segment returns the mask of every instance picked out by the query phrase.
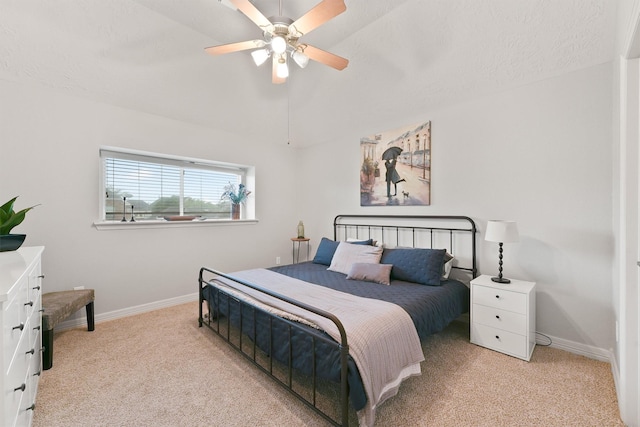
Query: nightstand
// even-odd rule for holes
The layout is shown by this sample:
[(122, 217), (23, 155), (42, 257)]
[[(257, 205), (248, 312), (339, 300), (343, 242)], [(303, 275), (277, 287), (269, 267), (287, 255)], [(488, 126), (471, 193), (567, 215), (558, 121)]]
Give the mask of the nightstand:
[[(299, 238), (291, 238), (292, 244), (292, 261), (294, 264), (299, 262), (300, 256), (300, 246), (302, 242), (306, 243), (307, 247), (307, 256), (306, 260), (309, 260), (310, 253), (310, 249), (309, 244), (310, 238)], [(295, 247), (297, 243), (297, 248)]]
[(529, 361), (535, 346), (535, 312), (536, 308), (535, 283), (531, 282), (511, 279), (511, 283), (507, 284), (496, 283), (491, 280), (491, 276), (483, 275), (471, 280), (471, 321), (470, 334), (472, 343), (512, 356)]

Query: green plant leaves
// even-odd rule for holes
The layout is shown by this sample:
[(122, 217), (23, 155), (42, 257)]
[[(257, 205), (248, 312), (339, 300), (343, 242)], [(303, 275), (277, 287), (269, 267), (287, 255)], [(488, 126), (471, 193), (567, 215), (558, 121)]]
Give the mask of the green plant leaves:
[(0, 206), (0, 235), (5, 235), (9, 234), (12, 229), (24, 221), (27, 212), (32, 209), (37, 205), (24, 209), (16, 213), (13, 208), (14, 203), (17, 198), (17, 196)]

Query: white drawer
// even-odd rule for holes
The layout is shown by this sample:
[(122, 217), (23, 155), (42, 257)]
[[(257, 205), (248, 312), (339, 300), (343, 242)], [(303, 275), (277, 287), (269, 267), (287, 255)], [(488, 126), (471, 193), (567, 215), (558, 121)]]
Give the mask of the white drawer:
[(473, 304), (473, 321), (487, 326), (523, 335), (527, 335), (527, 317), (523, 314), (517, 313), (479, 304)]
[[(14, 422), (15, 419), (20, 420), (20, 409), (23, 404), (27, 399), (24, 398), (24, 393), (19, 392), (15, 392), (10, 398), (6, 398), (5, 403), (5, 413), (6, 417), (5, 422), (2, 426), (26, 426), (30, 424), (19, 423), (21, 422), (19, 421)], [(10, 401), (13, 403), (9, 406)], [(15, 402), (12, 400), (15, 399)]]
[(527, 350), (527, 336), (521, 335), (473, 322), (471, 325), (471, 342), (503, 353), (522, 358), (528, 359)]
[(39, 262), (30, 273), (28, 279), (26, 294), (25, 308), (27, 317), (29, 317), (34, 313), (36, 313), (39, 308), (35, 306), (38, 304), (41, 299), (41, 285), (42, 277), (40, 273), (41, 271)]
[(45, 277), (41, 273), (41, 266), (39, 261), (31, 272), (28, 279), (29, 283), (28, 288), (28, 292), (30, 299), (34, 300), (39, 299), (39, 295), (41, 295), (42, 278)]
[[(3, 314), (3, 337), (4, 339), (3, 344), (4, 360), (7, 365), (13, 359), (16, 349), (25, 330), (25, 320), (21, 314), (22, 312), (22, 299), (18, 298), (15, 298), (9, 302), (7, 308)], [(9, 366), (4, 366), (3, 368), (7, 368)]]
[[(26, 373), (28, 369), (28, 360), (25, 353), (30, 349), (30, 346), (28, 334), (24, 334), (18, 345), (13, 359), (11, 360), (6, 372), (4, 392), (5, 402), (5, 410), (7, 415), (11, 418), (15, 417), (17, 413), (24, 395), (27, 393), (26, 386)], [(16, 388), (20, 388), (25, 383), (25, 390), (16, 390)]]
[(33, 417), (34, 410), (31, 409), (31, 403), (27, 404), (23, 398), (16, 420), (15, 427), (31, 426)]
[(527, 295), (522, 293), (507, 290), (474, 285), (473, 290), (473, 303), (499, 308), (505, 310), (523, 314), (526, 314), (527, 310)]
[(31, 356), (30, 365), (31, 374), (38, 377), (41, 372), (42, 362), (42, 353), (41, 334), (40, 330), (34, 330), (32, 327), (32, 340), (30, 344), (30, 348), (35, 348), (35, 353)]
[(3, 400), (0, 404), (0, 427), (30, 427), (34, 413), (32, 406), (35, 402), (40, 376), (33, 374), (40, 373), (42, 365), (41, 338), (41, 298), (42, 294), (41, 255), (44, 247), (22, 247), (16, 251), (0, 254), (0, 287), (3, 301), (0, 305), (2, 311), (0, 337), (2, 341), (2, 349), (0, 355), (0, 366), (2, 373), (0, 380), (0, 392)]

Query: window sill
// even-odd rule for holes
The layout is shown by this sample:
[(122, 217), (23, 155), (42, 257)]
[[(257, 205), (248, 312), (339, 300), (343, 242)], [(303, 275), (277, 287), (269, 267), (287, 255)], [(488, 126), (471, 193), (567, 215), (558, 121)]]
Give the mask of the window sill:
[(134, 222), (108, 221), (95, 221), (93, 224), (97, 230), (112, 230), (162, 228), (179, 228), (190, 227), (238, 225), (249, 225), (258, 223), (258, 219), (243, 219), (237, 220), (215, 219), (213, 220), (174, 221), (156, 220), (142, 220)]

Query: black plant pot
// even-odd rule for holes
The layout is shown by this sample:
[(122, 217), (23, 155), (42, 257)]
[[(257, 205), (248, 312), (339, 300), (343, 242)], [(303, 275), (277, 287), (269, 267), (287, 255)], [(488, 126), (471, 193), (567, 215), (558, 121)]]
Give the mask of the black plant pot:
[(9, 251), (14, 251), (18, 249), (23, 243), (26, 237), (26, 234), (9, 234), (7, 235), (0, 235), (0, 252)]

